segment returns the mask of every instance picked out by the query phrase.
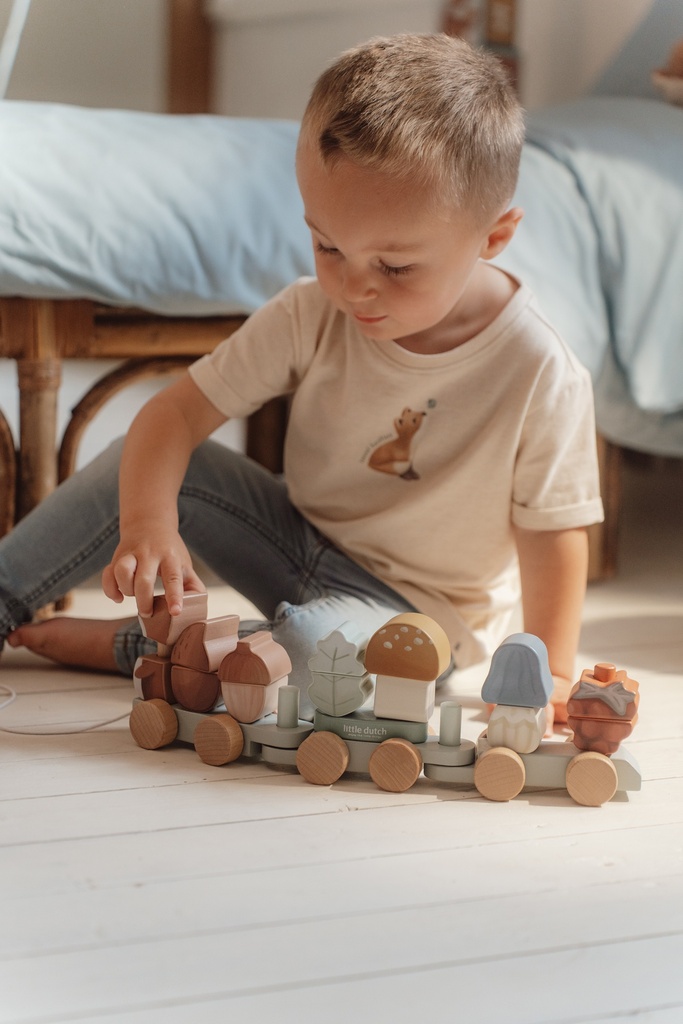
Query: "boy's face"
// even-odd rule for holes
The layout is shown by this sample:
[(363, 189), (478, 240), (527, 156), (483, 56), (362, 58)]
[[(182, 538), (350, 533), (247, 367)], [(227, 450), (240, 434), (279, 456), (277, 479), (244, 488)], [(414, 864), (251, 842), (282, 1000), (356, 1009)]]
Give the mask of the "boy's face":
[(468, 316), (474, 321), (478, 314), (467, 287), (482, 256), (489, 256), (489, 230), (448, 208), (439, 209), (429, 194), (378, 171), (362, 167), (344, 157), (327, 167), (313, 146), (303, 142), (297, 156), (297, 176), (304, 203), (306, 220), (312, 232), (318, 281), (329, 299), (353, 320), (364, 335), (375, 340), (395, 340), (425, 352), (440, 350), (453, 327), (453, 337), (462, 337)]

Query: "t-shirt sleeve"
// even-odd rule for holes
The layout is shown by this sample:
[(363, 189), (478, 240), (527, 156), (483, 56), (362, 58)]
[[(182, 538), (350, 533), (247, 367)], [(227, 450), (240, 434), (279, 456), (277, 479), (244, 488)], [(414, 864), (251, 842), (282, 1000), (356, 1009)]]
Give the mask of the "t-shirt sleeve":
[(218, 345), (214, 351), (192, 364), (189, 369), (190, 376), (206, 397), (227, 418), (247, 417), (272, 398), (292, 393), (303, 375), (315, 349), (317, 331), (316, 320), (319, 315), (317, 296), (306, 283), (298, 282), (280, 293), (249, 317), (237, 331)]
[(559, 374), (556, 367), (550, 367), (541, 375), (531, 401), (520, 444), (515, 472), (512, 512), (512, 522), (519, 527), (534, 530), (556, 530), (580, 527), (603, 521), (604, 515), (601, 498), (596, 443), (595, 420), (592, 386), (589, 373), (566, 353), (566, 362)]

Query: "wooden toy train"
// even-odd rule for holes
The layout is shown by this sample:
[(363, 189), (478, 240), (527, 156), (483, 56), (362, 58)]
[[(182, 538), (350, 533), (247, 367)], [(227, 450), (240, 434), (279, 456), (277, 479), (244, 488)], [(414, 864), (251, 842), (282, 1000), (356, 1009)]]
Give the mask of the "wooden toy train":
[[(321, 640), (309, 666), (312, 678), (307, 692), (315, 708), (313, 722), (299, 720), (299, 689), (286, 683), (292, 666), (285, 650), (265, 631), (238, 639), (238, 615), (207, 620), (207, 595), (186, 595), (181, 617), (170, 617), (163, 597), (156, 598), (152, 618), (141, 620), (147, 636), (157, 642), (157, 654), (139, 659), (133, 676), (137, 695), (131, 714), (130, 731), (140, 747), (156, 750), (176, 740), (191, 743), (204, 763), (226, 765), (241, 756), (258, 757), (270, 765), (295, 767), (310, 784), (331, 785), (346, 772), (367, 773), (381, 789), (400, 793), (410, 788), (421, 774), (431, 780), (452, 785), (474, 786), (487, 800), (508, 801), (525, 787), (564, 788), (579, 805), (599, 806), (620, 791), (639, 790), (642, 778), (634, 758), (620, 745), (637, 720), (638, 684), (611, 664), (602, 663), (584, 672), (568, 698), (568, 725), (574, 730), (573, 742), (544, 739), (547, 705), (553, 686), (545, 646), (539, 638), (522, 632), (508, 637), (494, 653), (481, 697), (494, 706), (487, 728), (476, 743), (461, 737), (461, 708), (454, 700), (441, 703), (439, 735), (429, 735), (429, 722), (434, 710), (436, 681), (450, 663), (450, 647), (444, 631), (429, 617), (411, 612), (391, 619), (367, 641), (347, 622)], [(366, 709), (374, 689), (373, 711)]]

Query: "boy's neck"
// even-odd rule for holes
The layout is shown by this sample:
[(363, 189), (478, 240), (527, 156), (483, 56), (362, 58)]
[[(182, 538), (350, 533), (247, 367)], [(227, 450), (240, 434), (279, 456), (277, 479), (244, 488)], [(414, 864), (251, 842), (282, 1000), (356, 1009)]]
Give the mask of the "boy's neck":
[(408, 351), (426, 355), (446, 352), (465, 344), (483, 332), (497, 317), (507, 305), (519, 287), (516, 281), (505, 272), (489, 263), (481, 261), (475, 269), (464, 294), (446, 318), (427, 331), (397, 339), (395, 343)]

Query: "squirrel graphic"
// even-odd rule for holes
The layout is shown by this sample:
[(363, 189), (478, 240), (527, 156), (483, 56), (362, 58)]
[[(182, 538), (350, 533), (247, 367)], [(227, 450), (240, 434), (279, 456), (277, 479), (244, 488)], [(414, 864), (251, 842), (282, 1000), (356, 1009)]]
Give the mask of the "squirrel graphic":
[(377, 471), (396, 475), (405, 480), (415, 480), (420, 479), (419, 474), (412, 467), (411, 447), (412, 439), (419, 429), (426, 414), (425, 412), (416, 412), (408, 408), (404, 408), (400, 416), (394, 420), (394, 427), (397, 436), (389, 441), (378, 446), (370, 455), (368, 461), (368, 466)]

